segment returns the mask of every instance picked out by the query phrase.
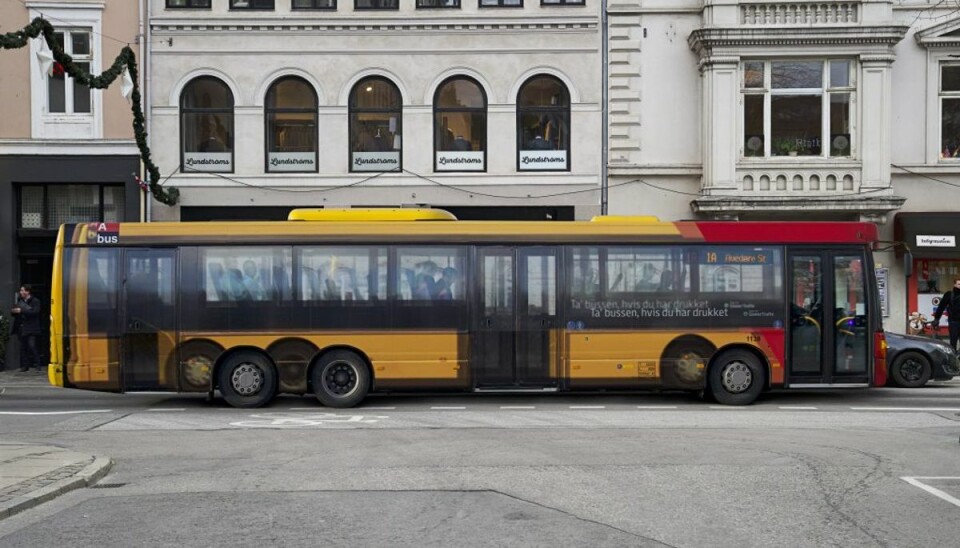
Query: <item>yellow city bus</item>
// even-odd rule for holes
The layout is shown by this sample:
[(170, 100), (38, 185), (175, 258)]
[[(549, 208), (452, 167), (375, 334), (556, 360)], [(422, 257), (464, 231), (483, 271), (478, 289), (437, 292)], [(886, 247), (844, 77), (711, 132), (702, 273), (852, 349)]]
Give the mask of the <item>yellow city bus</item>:
[(232, 406), (266, 406), (278, 393), (313, 394), (327, 407), (357, 406), (369, 393), (439, 391), (682, 390), (704, 392), (724, 404), (747, 405), (770, 387), (864, 387), (886, 383), (885, 352), (871, 252), (878, 230), (870, 223), (660, 222), (650, 217), (603, 217), (577, 222), (515, 222), (459, 221), (445, 211), (421, 209), (294, 210), (283, 222), (94, 223), (61, 227), (56, 248), (52, 301), (50, 382), (58, 386), (107, 391), (219, 392)]

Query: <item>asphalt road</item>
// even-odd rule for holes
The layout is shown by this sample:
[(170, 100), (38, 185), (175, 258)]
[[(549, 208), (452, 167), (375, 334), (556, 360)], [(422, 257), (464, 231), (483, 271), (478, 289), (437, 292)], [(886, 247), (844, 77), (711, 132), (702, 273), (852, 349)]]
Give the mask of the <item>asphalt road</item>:
[(0, 522), (0, 546), (200, 546), (223, 545), (256, 546), (941, 546), (960, 545), (960, 381), (913, 390), (884, 389), (771, 394), (746, 408), (719, 407), (684, 394), (609, 395), (415, 396), (371, 397), (361, 409), (333, 410), (320, 407), (313, 398), (283, 397), (264, 410), (238, 410), (203, 397), (162, 394), (117, 395), (56, 389), (28, 379), (0, 384), (0, 439), (54, 445), (114, 459), (114, 468), (95, 488), (76, 491)]

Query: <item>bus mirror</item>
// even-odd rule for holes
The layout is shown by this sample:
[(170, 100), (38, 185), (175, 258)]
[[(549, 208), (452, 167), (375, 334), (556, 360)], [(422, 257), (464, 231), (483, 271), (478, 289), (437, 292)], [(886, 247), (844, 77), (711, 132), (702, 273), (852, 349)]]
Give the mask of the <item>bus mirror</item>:
[(913, 272), (913, 257), (912, 252), (908, 251), (903, 254), (903, 269), (906, 277), (911, 277)]

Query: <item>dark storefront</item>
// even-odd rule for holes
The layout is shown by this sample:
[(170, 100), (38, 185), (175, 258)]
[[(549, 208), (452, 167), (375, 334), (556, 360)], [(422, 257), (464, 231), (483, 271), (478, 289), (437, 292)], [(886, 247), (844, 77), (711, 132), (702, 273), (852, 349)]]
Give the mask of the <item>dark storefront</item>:
[[(42, 320), (46, 323), (49, 311), (49, 295), (53, 249), (59, 224), (99, 221), (137, 221), (140, 217), (140, 192), (133, 175), (140, 170), (139, 156), (88, 156), (80, 155), (62, 156), (0, 156), (0, 270), (0, 303), (7, 318), (20, 284), (30, 284), (45, 306)], [(7, 352), (6, 369), (18, 367), (17, 344), (11, 344)], [(44, 340), (42, 348), (48, 347)]]
[[(896, 240), (905, 244), (907, 248), (901, 248), (897, 251), (909, 249), (913, 257), (913, 276), (907, 279), (907, 304), (909, 312), (918, 311), (931, 319), (940, 297), (953, 286), (953, 280), (960, 277), (960, 213), (942, 212), (923, 212), (921, 213), (900, 213), (896, 215), (894, 227)], [(945, 333), (947, 321), (943, 320), (941, 324)]]

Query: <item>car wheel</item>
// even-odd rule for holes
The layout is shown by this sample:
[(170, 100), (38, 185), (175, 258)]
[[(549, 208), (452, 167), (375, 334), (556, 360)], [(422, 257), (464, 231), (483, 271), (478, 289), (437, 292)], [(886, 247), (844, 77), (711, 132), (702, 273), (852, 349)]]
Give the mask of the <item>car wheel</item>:
[(313, 389), (319, 401), (327, 407), (342, 408), (354, 407), (366, 397), (370, 384), (370, 374), (366, 362), (359, 356), (353, 352), (342, 350), (337, 350), (322, 356), (311, 372), (311, 380)]
[(922, 354), (917, 352), (910, 351), (902, 353), (895, 359), (891, 368), (891, 378), (896, 386), (908, 388), (918, 388), (924, 386), (930, 379), (932, 375), (932, 367), (928, 358)]
[(271, 401), (276, 393), (277, 383), (277, 375), (273, 364), (264, 356), (255, 352), (240, 352), (229, 357), (222, 365), (218, 373), (219, 388), (224, 398), (231, 406), (239, 408), (251, 408), (262, 407)]
[(721, 353), (711, 364), (708, 377), (710, 393), (718, 403), (726, 405), (748, 405), (754, 402), (763, 390), (765, 383), (765, 374), (761, 362), (750, 352), (743, 350), (732, 350)]

